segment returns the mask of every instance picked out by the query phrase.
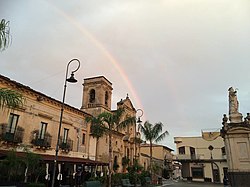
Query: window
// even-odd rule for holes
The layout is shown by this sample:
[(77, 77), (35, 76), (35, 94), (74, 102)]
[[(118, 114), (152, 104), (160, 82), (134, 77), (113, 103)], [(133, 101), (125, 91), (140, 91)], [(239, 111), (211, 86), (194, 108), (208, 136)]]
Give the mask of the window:
[(82, 143), (84, 146), (85, 142), (85, 133), (83, 133), (82, 136)]
[(196, 159), (195, 148), (194, 147), (190, 147), (190, 151), (191, 159)]
[(105, 93), (105, 103), (106, 107), (108, 104), (108, 100), (109, 98), (107, 90)]
[(222, 147), (221, 149), (222, 155), (226, 155), (225, 147)]
[(181, 147), (179, 147), (179, 154), (185, 154), (185, 147), (183, 146)]
[(96, 90), (92, 89), (90, 91), (89, 97), (89, 101), (90, 103), (94, 103), (95, 99), (95, 91)]
[(204, 176), (203, 168), (195, 168), (193, 167), (191, 168), (192, 172), (192, 177), (195, 178), (203, 178)]
[(20, 116), (12, 113), (10, 113), (8, 124), (8, 129), (6, 130), (10, 133), (15, 133), (16, 128), (18, 121), (19, 117)]
[(69, 129), (64, 128), (63, 140), (62, 141), (63, 143), (67, 143), (68, 135)]
[(40, 127), (40, 129), (38, 138), (40, 139), (44, 139), (44, 138), (46, 131), (47, 127), (47, 123), (41, 122)]

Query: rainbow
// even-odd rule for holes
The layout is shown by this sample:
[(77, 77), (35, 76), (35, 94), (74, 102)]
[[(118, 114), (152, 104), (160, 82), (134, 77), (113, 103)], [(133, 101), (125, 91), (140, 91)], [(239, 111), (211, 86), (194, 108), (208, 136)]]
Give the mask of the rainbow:
[[(143, 106), (136, 91), (128, 77), (122, 67), (114, 57), (96, 37), (85, 28), (77, 21), (73, 18), (60, 9), (50, 1), (45, 1), (54, 7), (55, 10), (71, 24), (76, 28), (83, 34), (90, 39), (104, 55), (112, 64), (119, 73), (121, 75), (122, 79), (128, 88), (131, 93), (133, 98), (135, 99), (136, 105), (137, 106), (141, 109), (143, 109)], [(145, 118), (145, 111), (143, 117)]]

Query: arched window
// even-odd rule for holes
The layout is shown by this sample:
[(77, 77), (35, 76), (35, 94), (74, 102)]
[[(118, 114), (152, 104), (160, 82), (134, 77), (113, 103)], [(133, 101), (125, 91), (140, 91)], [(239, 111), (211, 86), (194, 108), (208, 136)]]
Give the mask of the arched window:
[(91, 89), (89, 95), (89, 101), (90, 103), (94, 103), (95, 99), (95, 90), (93, 89)]
[(108, 101), (109, 97), (107, 90), (105, 93), (105, 105), (107, 106), (108, 105)]
[(181, 147), (179, 147), (179, 154), (185, 154), (185, 147), (183, 146)]

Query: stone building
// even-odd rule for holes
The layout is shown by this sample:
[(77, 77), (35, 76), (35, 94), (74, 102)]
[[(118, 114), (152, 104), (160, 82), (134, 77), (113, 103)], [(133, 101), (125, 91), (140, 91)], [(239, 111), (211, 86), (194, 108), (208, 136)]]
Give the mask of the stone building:
[[(0, 75), (0, 88), (7, 88), (21, 93), (25, 99), (23, 107), (14, 109), (0, 108), (0, 159), (5, 158), (8, 152), (14, 148), (16, 149), (18, 155), (21, 156), (25, 153), (24, 147), (28, 148), (29, 151), (40, 155), (48, 168), (48, 173), (52, 178), (52, 170), (55, 157), (55, 149), (57, 141), (60, 114), (62, 102), (52, 98), (27, 86)], [(58, 164), (61, 168), (56, 171), (62, 173), (62, 184), (68, 183), (67, 179), (72, 179), (78, 166), (84, 167), (96, 165), (107, 165), (107, 163), (95, 161), (90, 159), (90, 140), (89, 135), (90, 125), (85, 123), (85, 118), (91, 115), (81, 110), (65, 104), (60, 135), (59, 145)]]
[[(225, 150), (225, 146), (223, 140), (221, 136), (217, 136), (218, 133), (209, 133), (207, 132), (203, 134), (203, 137), (174, 137), (174, 141), (176, 145), (176, 152), (177, 150), (176, 160), (181, 163), (182, 171), (182, 176), (184, 179), (198, 181), (221, 183), (223, 182), (223, 178), (227, 173), (228, 168), (227, 157)], [(215, 134), (217, 135), (213, 138), (208, 138), (206, 134), (211, 134), (210, 137), (211, 137)]]
[[(108, 112), (112, 113), (114, 110), (111, 109), (112, 97), (112, 83), (103, 76), (99, 76), (85, 79), (84, 78), (83, 89), (82, 105), (81, 110), (95, 116), (103, 112)], [(135, 124), (132, 124), (123, 129), (113, 131), (112, 138), (112, 148), (113, 146), (112, 155), (112, 163), (116, 162), (119, 166), (118, 170), (115, 172), (120, 172), (125, 171), (126, 164), (125, 166), (122, 160), (129, 160), (129, 164), (133, 163), (134, 158), (140, 155), (139, 144), (134, 143), (135, 137), (140, 137), (140, 133), (136, 132)], [(90, 137), (90, 157), (95, 157), (94, 160), (108, 162), (108, 135), (104, 135), (104, 136), (98, 139)], [(136, 110), (133, 105), (128, 95), (125, 99), (121, 99), (117, 104), (117, 109), (122, 108), (124, 109), (124, 116), (136, 117)]]
[[(172, 178), (173, 168), (173, 156), (172, 151), (174, 150), (166, 146), (155, 144), (153, 144), (152, 147), (152, 157), (153, 165), (156, 165), (154, 166), (159, 167), (158, 174), (159, 175), (165, 178)], [(144, 143), (140, 145), (141, 156), (140, 161), (140, 162), (144, 168), (146, 171), (150, 165), (150, 145), (146, 143)]]

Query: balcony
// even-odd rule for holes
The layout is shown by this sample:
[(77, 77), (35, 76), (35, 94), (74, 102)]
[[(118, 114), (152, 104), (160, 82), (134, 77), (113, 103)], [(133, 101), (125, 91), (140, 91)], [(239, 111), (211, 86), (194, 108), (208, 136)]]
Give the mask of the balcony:
[(176, 155), (176, 160), (200, 160), (204, 159), (204, 155), (202, 154), (191, 154), (193, 155), (187, 154), (180, 154)]
[(0, 124), (0, 140), (4, 141), (4, 142), (16, 144), (22, 143), (23, 140), (24, 130), (22, 127), (18, 126), (17, 125), (16, 129), (12, 129), (7, 126), (7, 124)]
[(60, 136), (59, 143), (59, 148), (66, 152), (72, 151), (73, 147), (73, 141), (71, 139), (63, 140), (62, 136), (61, 138)]
[(39, 135), (39, 130), (36, 130), (32, 132), (32, 138), (31, 143), (36, 146), (39, 146), (40, 148), (47, 149), (51, 147), (52, 136), (48, 133), (46, 132), (43, 137)]

